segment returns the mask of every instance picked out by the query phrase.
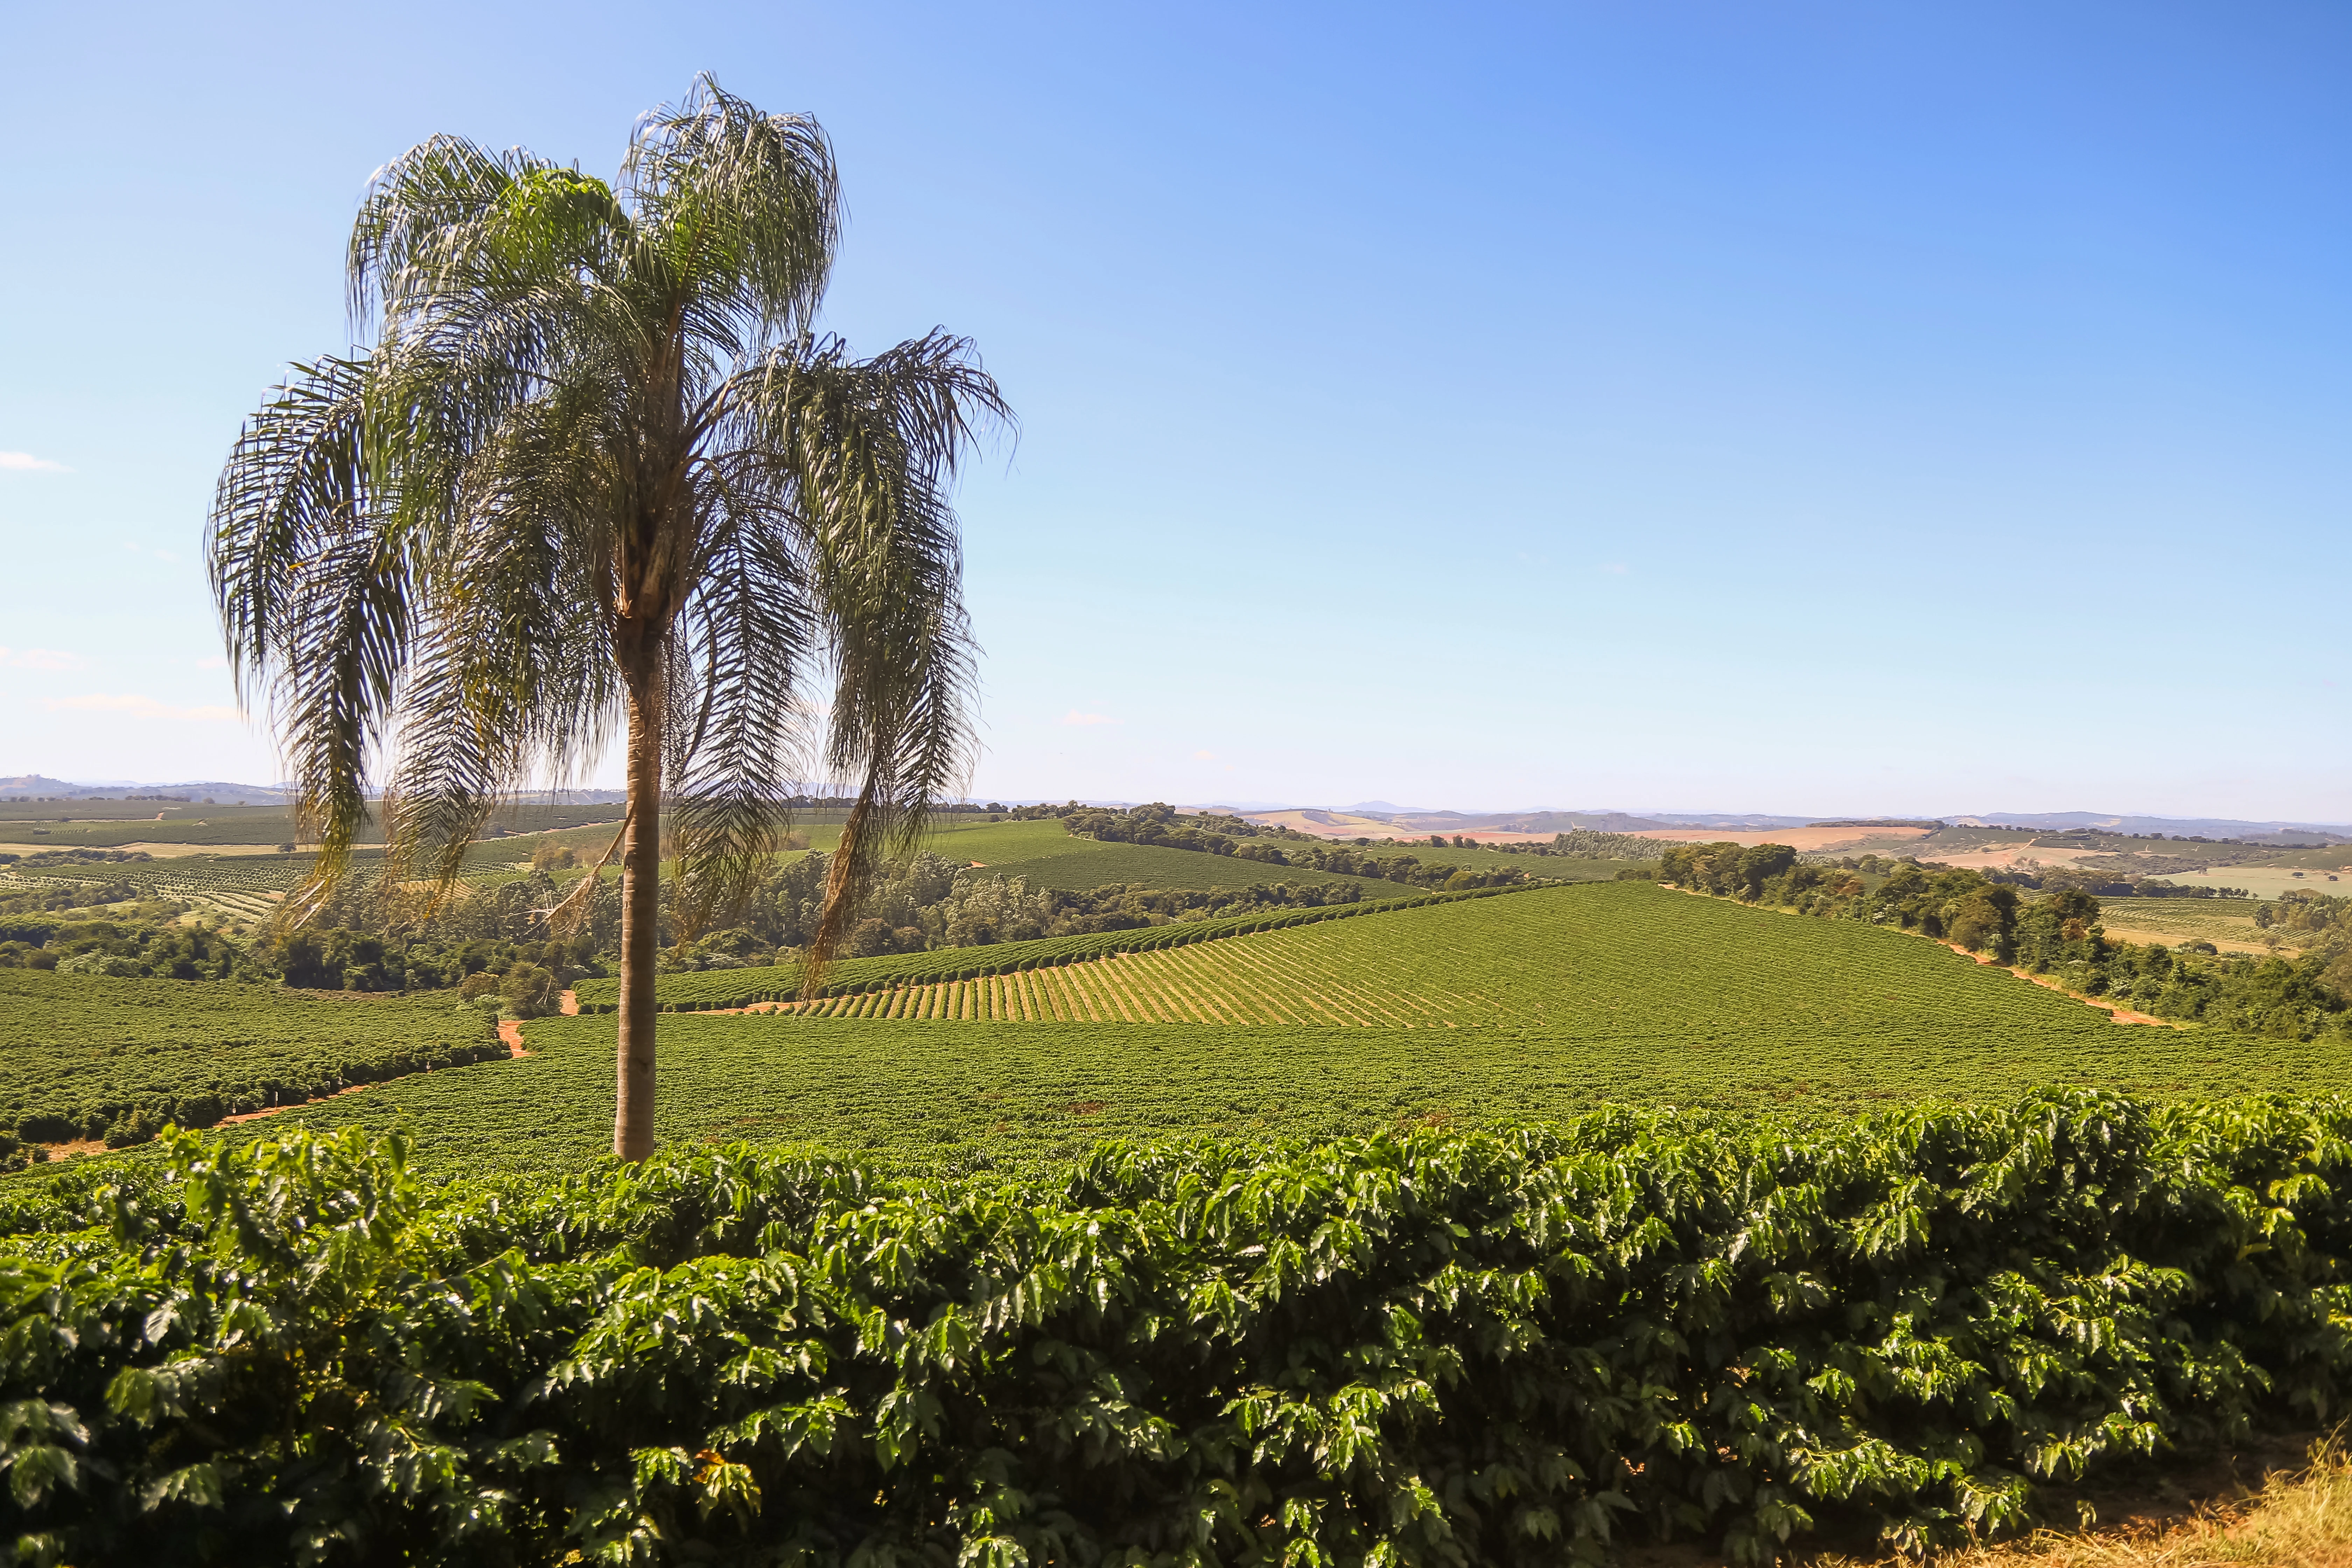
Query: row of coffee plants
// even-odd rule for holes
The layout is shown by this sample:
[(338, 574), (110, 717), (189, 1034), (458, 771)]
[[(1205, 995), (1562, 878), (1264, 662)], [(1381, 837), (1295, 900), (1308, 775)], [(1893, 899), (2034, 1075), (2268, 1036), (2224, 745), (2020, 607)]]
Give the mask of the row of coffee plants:
[(205, 1127), (227, 1115), (300, 1102), (356, 1085), (506, 1055), (493, 1024), (479, 1008), (462, 1008), (448, 999), (319, 994), (229, 983), (113, 979), (27, 970), (0, 970), (0, 1128), (26, 1143), (100, 1138), (114, 1145), (141, 1142), (167, 1123)]
[(2105, 1014), (1926, 943), (1861, 925), (1768, 920), (1725, 903), (1662, 893), (1643, 881), (1538, 889), (1506, 900), (1412, 910), (1381, 921), (1320, 923), (1228, 941), (1073, 962), (1060, 968), (856, 990), (798, 1009), (833, 1016), (1417, 1027), (1503, 1026), (1575, 1035), (1629, 1029), (1697, 1046), (1738, 1037), (1866, 1035), (1920, 1026), (1956, 1039), (2038, 1034), (2053, 1042), (2115, 1031)]
[(2086, 1091), (2047, 1091), (2002, 1110), (1906, 1112), (1802, 1131), (1691, 1115), (1615, 1111), (1506, 1135), (1422, 1133), (1310, 1144), (1109, 1145), (1045, 1178), (902, 1184), (845, 1160), (709, 1147), (557, 1181), (421, 1183), (398, 1140), (177, 1141), (155, 1168), (82, 1171), (1, 1207), (2, 1515), (18, 1563), (1382, 1563), (1401, 1568), (1590, 1563), (1630, 1542), (1700, 1541), (1741, 1563), (1769, 1563), (1811, 1536), (1865, 1531), (1905, 1551), (2026, 1529), (2044, 1494), (2139, 1457), (2202, 1450), (2341, 1410), (2352, 1365), (2352, 1101), (2270, 1099), (2156, 1107)]
[[(1832, 1028), (1801, 1015), (1761, 1016), (1710, 1039), (1702, 1023), (1593, 1014), (1549, 1029), (935, 1020), (922, 1024), (764, 1014), (674, 1015), (662, 1019), (657, 1134), (665, 1142), (813, 1142), (888, 1160), (893, 1167), (940, 1174), (1077, 1157), (1100, 1138), (1344, 1136), (1409, 1125), (1482, 1127), (1574, 1117), (1598, 1104), (1700, 1107), (1815, 1119), (1952, 1100), (1997, 1104), (2053, 1080), (2168, 1098), (2258, 1091), (2352, 1092), (2352, 1061), (2295, 1042), (2216, 1037), (2200, 1031), (2118, 1026), (2079, 1006), (2059, 1016), (1954, 1026), (1937, 1010), (1871, 1026)], [(610, 1152), (613, 1117), (613, 1019), (548, 1016), (521, 1026), (528, 1058), (419, 1075), (293, 1110), (284, 1119), (313, 1128), (415, 1129), (418, 1161), (438, 1175), (582, 1169)], [(1073, 973), (1062, 968), (1017, 977), (1050, 985)]]
[[(1392, 912), (1528, 889), (1489, 889), (1283, 910), (1240, 916), (967, 948), (953, 948), (843, 960), (827, 968), (820, 994), (828, 997), (861, 994), (1081, 963), (1118, 953), (1141, 952), (1364, 915)], [(657, 1004), (661, 1011), (691, 1012), (791, 1001), (800, 995), (802, 968), (797, 963), (666, 974), (656, 981)], [(617, 1010), (618, 980), (591, 979), (580, 982), (574, 993), (582, 1013)]]

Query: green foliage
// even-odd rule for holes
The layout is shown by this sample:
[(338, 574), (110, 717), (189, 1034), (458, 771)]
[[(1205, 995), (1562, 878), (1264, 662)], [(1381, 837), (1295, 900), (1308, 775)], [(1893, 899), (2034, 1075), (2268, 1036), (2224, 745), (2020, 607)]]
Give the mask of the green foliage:
[(447, 998), (343, 998), (229, 984), (129, 980), (0, 969), (0, 1127), (29, 1141), (111, 1137), (111, 1142), (138, 1142), (169, 1121), (204, 1127), (226, 1115), (306, 1100), (346, 1087), (505, 1055), (493, 1028), (479, 1014), (465, 1015)]
[[(1191, 851), (1266, 866), (1286, 867), (1327, 875), (1381, 879), (1404, 886), (1453, 889), (1517, 885), (1531, 879), (1528, 871), (1517, 867), (1423, 864), (1420, 857), (1385, 848), (1374, 853), (1364, 840), (1355, 846), (1312, 837), (1291, 829), (1269, 827), (1239, 817), (1207, 814), (1187, 816), (1160, 802), (1117, 812), (1093, 808), (1065, 808), (1064, 824), (1072, 836), (1118, 844)], [(1456, 837), (1454, 847), (1470, 847), (1468, 840)], [(1444, 839), (1433, 836), (1431, 847), (1444, 847)]]
[(1552, 854), (1569, 858), (1653, 861), (1661, 860), (1669, 847), (1667, 842), (1630, 834), (1612, 833), (1591, 829), (1579, 828), (1557, 834), (1549, 848)]
[[(2247, 1091), (2352, 1092), (2352, 1060), (2289, 1040), (2115, 1026), (2089, 1008), (2070, 1007), (2079, 1026), (1909, 1023), (1830, 1031), (1801, 1019), (1760, 1019), (1718, 1036), (1593, 1018), (1576, 1028), (1377, 1029), (1360, 1027), (872, 1020), (700, 1014), (666, 1016), (659, 1029), (666, 1087), (656, 1115), (660, 1138), (686, 1142), (817, 1142), (834, 1150), (867, 1152), (898, 1168), (936, 1173), (1076, 1158), (1100, 1137), (1332, 1137), (1420, 1124), (1473, 1127), (1574, 1117), (1604, 1103), (1695, 1107), (1818, 1119), (1902, 1104), (2000, 1101), (2052, 1080), (2167, 1098)], [(415, 1128), (418, 1161), (440, 1174), (578, 1169), (609, 1146), (613, 1019), (550, 1017), (522, 1026), (530, 1057), (416, 1075), (292, 1110), (253, 1131), (282, 1126)], [(1986, 984), (2031, 990), (2004, 975)]]
[(2053, 977), (2080, 994), (2109, 998), (2157, 1016), (2291, 1040), (2352, 1037), (2352, 928), (2339, 927), (2326, 906), (2349, 900), (2304, 900), (2315, 912), (2286, 915), (2314, 935), (2314, 945), (2294, 959), (2189, 954), (2161, 946), (2111, 942), (2099, 928), (2101, 904), (2080, 887), (2054, 886), (2029, 903), (2013, 886), (1970, 868), (1870, 860), (1853, 867), (1799, 863), (1786, 847), (1677, 846), (1662, 862), (1661, 877), (1695, 889), (1815, 914), (1912, 930)]
[(2027, 1524), (2041, 1480), (2073, 1481), (2113, 1460), (2339, 1411), (2346, 1372), (2352, 1105), (2283, 1099), (2155, 1109), (2110, 1096), (2053, 1091), (2000, 1111), (1920, 1110), (1802, 1133), (1684, 1114), (1602, 1113), (1552, 1131), (1394, 1136), (1311, 1145), (1107, 1146), (1049, 1180), (904, 1184), (845, 1162), (722, 1147), (542, 1184), (421, 1185), (397, 1141), (176, 1142), (159, 1177), (70, 1180), (16, 1212), (0, 1281), (5, 1523), (23, 1563), (973, 1563), (1528, 1564), (1592, 1563), (1623, 1539), (1709, 1538), (1737, 1562), (1767, 1562), (1822, 1524), (1867, 1523), (1910, 1550)]
[[(1122, 952), (1147, 952), (1331, 920), (1411, 909), (1466, 896), (1454, 893), (1318, 906), (1211, 920), (1030, 941), (841, 960), (827, 967), (820, 995), (840, 996), (1078, 963)], [(657, 1004), (663, 1011), (695, 1011), (792, 999), (799, 994), (801, 966), (789, 964), (667, 974), (656, 983)], [(617, 1005), (618, 981), (589, 979), (574, 988), (582, 1012), (612, 1010)]]

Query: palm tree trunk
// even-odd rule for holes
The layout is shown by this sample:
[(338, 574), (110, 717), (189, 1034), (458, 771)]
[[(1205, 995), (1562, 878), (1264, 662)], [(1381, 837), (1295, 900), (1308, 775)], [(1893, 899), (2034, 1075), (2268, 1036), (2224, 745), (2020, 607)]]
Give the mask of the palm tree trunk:
[(623, 865), (621, 959), (614, 1152), (625, 1160), (642, 1161), (653, 1152), (656, 1051), (656, 968), (663, 745), (660, 676), (656, 668), (627, 671), (627, 763), (628, 819)]

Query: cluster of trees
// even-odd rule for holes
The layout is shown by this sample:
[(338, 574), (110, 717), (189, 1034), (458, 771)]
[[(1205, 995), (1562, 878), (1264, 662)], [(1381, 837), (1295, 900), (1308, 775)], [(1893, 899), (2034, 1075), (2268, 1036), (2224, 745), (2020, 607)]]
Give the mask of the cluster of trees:
[[(1094, 807), (1054, 808), (1072, 836), (1208, 853), (1325, 875), (1379, 879), (1426, 889), (1457, 890), (1512, 885), (1534, 879), (1517, 868), (1472, 868), (1423, 863), (1412, 854), (1366, 853), (1372, 841), (1360, 837), (1352, 842), (1320, 840), (1287, 828), (1251, 823), (1238, 817), (1206, 813), (1187, 816), (1163, 803), (1150, 803), (1120, 813)], [(1431, 847), (1446, 847), (1445, 836), (1431, 835)], [(1471, 847), (1468, 840), (1457, 837), (1453, 844)]]
[(89, 865), (151, 861), (153, 858), (150, 852), (84, 848), (36, 850), (28, 854), (0, 853), (0, 865), (26, 871), (37, 872), (46, 867), (67, 865), (85, 866)]
[(2120, 874), (2081, 864), (2043, 867), (2031, 862), (2010, 868), (1988, 868), (1983, 874), (1992, 880), (2035, 890), (2075, 889), (2104, 898), (2134, 898), (2245, 899), (2252, 896), (2248, 889), (2201, 884), (2181, 884), (2142, 872)]
[(1694, 889), (1823, 917), (1856, 919), (1911, 930), (2057, 980), (2079, 994), (2107, 998), (2154, 1016), (2281, 1038), (2352, 1037), (2352, 900), (2305, 895), (2279, 911), (2267, 905), (2257, 920), (2273, 928), (2286, 921), (2318, 937), (2298, 957), (2222, 955), (2208, 942), (2174, 947), (2112, 941), (2102, 931), (2099, 900), (2079, 887), (2062, 885), (2028, 900), (2015, 884), (1982, 871), (1866, 857), (1839, 864), (1804, 863), (1790, 846), (1674, 845), (1662, 858), (1659, 879)]
[(1574, 829), (1556, 835), (1550, 847), (1508, 846), (1506, 852), (1528, 852), (1569, 858), (1650, 861), (1661, 859), (1669, 847), (1666, 842), (1633, 835), (1588, 829)]
[(2352, 898), (2323, 895), (2300, 889), (2284, 892), (2277, 900), (2258, 906), (2252, 917), (2258, 928), (2283, 935), (2331, 938), (2352, 943)]
[(144, 901), (102, 918), (0, 917), (0, 966), (125, 977), (161, 977), (185, 980), (260, 979), (243, 949), (215, 927), (177, 923), (186, 906), (163, 901)]
[[(235, 932), (215, 921), (189, 921), (190, 904), (142, 898), (126, 884), (32, 887), (0, 894), (0, 966), (129, 978), (233, 981), (311, 989), (383, 992), (473, 987), (467, 999), (489, 994), (512, 1004), (522, 1017), (553, 1009), (552, 994), (583, 975), (605, 973), (617, 925), (617, 893), (607, 889), (583, 930), (559, 940), (547, 927), (545, 914), (560, 895), (556, 885), (544, 871), (493, 889), (464, 890), (428, 913), (414, 899), (383, 899), (372, 883), (347, 883), (304, 928)], [(543, 971), (552, 983), (543, 1005), (528, 972)]]
[[(1352, 883), (1254, 882), (1241, 889), (1190, 889), (1114, 884), (1089, 889), (1032, 889), (1024, 879), (979, 875), (971, 868), (926, 852), (884, 868), (860, 902), (842, 951), (845, 956), (870, 956), (1138, 929), (1179, 921), (1358, 901), (1361, 894)], [(664, 965), (674, 970), (742, 967), (793, 961), (813, 937), (821, 917), (830, 858), (818, 850), (773, 870), (728, 928), (674, 942), (664, 950)]]

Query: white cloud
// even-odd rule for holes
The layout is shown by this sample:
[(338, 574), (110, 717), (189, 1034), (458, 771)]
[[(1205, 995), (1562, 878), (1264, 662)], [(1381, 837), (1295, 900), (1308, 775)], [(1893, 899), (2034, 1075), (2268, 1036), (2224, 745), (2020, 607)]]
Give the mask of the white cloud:
[(173, 707), (143, 695), (125, 694), (92, 694), (45, 700), (48, 710), (117, 712), (142, 719), (163, 719), (213, 722), (238, 721), (243, 716), (233, 707), (212, 705), (185, 708)]
[(60, 463), (38, 458), (29, 453), (0, 450), (0, 470), (55, 472), (68, 472), (72, 471)]
[(1065, 726), (1086, 726), (1118, 723), (1118, 721), (1109, 716), (1098, 713), (1084, 712), (1073, 708), (1060, 721)]
[(1216, 760), (1214, 752), (1205, 750), (1200, 750), (1192, 753), (1194, 759), (1203, 761), (1213, 761)]
[(0, 667), (47, 670), (69, 670), (80, 668), (84, 662), (80, 656), (68, 651), (42, 648), (12, 649), (0, 645)]

